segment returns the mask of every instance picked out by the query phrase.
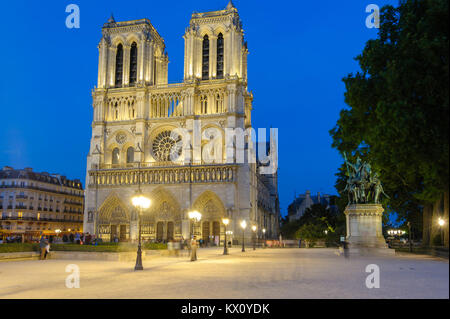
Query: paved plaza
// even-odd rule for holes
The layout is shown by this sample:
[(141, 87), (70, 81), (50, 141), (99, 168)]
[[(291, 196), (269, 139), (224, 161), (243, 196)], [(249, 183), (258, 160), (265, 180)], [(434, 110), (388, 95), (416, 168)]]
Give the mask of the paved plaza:
[[(199, 249), (199, 260), (191, 263), (186, 256), (178, 257), (154, 257), (144, 260), (144, 271), (134, 272), (134, 262), (93, 261), (83, 260), (29, 260), (0, 262), (0, 298), (235, 298), (239, 299), (252, 298), (444, 298), (449, 298), (449, 267), (448, 260), (431, 257), (405, 254), (391, 257), (357, 257), (352, 256), (348, 259), (337, 255), (335, 249), (300, 249), (296, 248), (247, 250), (244, 254), (237, 248), (231, 248), (229, 256), (223, 256), (220, 248)], [(369, 274), (364, 271), (369, 264), (377, 264), (380, 269), (380, 288), (367, 289), (366, 278)], [(67, 288), (65, 282), (68, 275), (65, 271), (68, 264), (77, 264), (80, 270), (80, 288)]]

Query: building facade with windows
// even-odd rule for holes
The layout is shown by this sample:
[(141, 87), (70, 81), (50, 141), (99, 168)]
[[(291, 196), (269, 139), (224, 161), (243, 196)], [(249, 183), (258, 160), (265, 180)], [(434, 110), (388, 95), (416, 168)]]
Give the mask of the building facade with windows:
[[(260, 174), (256, 163), (237, 163), (235, 151), (227, 149), (220, 152), (214, 147), (210, 149), (207, 143), (213, 140), (216, 146), (225, 145), (225, 130), (238, 128), (244, 130), (251, 128), (252, 95), (247, 89), (247, 47), (238, 11), (230, 1), (225, 9), (211, 12), (193, 13), (189, 25), (185, 31), (184, 79), (182, 83), (168, 84), (168, 58), (164, 41), (148, 19), (118, 22), (112, 17), (103, 26), (99, 46), (98, 83), (93, 92), (93, 112), (92, 135), (87, 163), (84, 229), (108, 241), (116, 236), (123, 241), (136, 239), (140, 221), (143, 239), (159, 241), (174, 239), (188, 239), (192, 234), (207, 241), (212, 238), (223, 240), (225, 228), (221, 221), (225, 216), (231, 220), (227, 229), (235, 240), (243, 238), (239, 224), (244, 218), (250, 226), (257, 225), (257, 233), (253, 234), (248, 226), (245, 232), (246, 241), (256, 235), (262, 238), (262, 230), (266, 229), (266, 238), (278, 236), (279, 210), (276, 172), (268, 176)], [(151, 206), (139, 217), (130, 200), (139, 190), (151, 200)], [(181, 129), (200, 140), (198, 153), (195, 145), (186, 151), (186, 136), (173, 133)], [(202, 214), (201, 222), (194, 223), (188, 219), (188, 211), (197, 210)], [(207, 161), (203, 156), (204, 152), (215, 153), (215, 161)]]
[(331, 210), (332, 212), (337, 213), (337, 207), (332, 200), (332, 195), (317, 193), (317, 195), (311, 195), (311, 193), (308, 189), (305, 194), (300, 194), (296, 196), (293, 202), (289, 205), (288, 212), (288, 218), (290, 222), (300, 219), (304, 214), (307, 209), (316, 204), (320, 204)]
[(84, 192), (80, 180), (70, 180), (63, 176), (55, 174), (33, 172), (32, 168), (16, 169), (6, 166), (0, 172), (0, 230), (3, 236), (12, 235), (23, 235), (24, 239), (38, 238), (41, 232), (48, 235), (56, 235), (57, 231), (66, 232), (83, 232)]

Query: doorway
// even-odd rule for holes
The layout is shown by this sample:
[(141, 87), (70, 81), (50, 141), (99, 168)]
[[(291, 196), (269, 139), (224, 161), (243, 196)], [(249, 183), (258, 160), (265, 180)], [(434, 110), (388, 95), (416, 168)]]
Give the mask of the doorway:
[(220, 244), (220, 222), (216, 221), (213, 222), (213, 227), (212, 232), (214, 243), (216, 243), (216, 236), (218, 239), (217, 243)]
[(120, 225), (120, 231), (119, 240), (122, 241), (126, 241), (127, 237), (127, 225)]
[(111, 225), (110, 228), (110, 242), (114, 242), (115, 237), (116, 239), (117, 233), (117, 225)]
[(173, 240), (174, 238), (174, 223), (172, 222), (168, 222), (167, 225), (167, 240)]
[(157, 225), (157, 230), (156, 237), (157, 241), (162, 241), (163, 239), (163, 222), (158, 222)]
[(202, 238), (205, 243), (207, 243), (209, 241), (210, 231), (210, 225), (209, 221), (204, 221), (202, 225)]

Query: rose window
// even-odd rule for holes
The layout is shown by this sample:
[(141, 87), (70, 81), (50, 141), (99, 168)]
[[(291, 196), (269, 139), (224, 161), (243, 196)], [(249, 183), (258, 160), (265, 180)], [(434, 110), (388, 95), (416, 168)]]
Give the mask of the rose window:
[(159, 161), (169, 161), (176, 160), (181, 155), (182, 149), (182, 141), (181, 137), (177, 134), (170, 131), (164, 131), (157, 135), (154, 141), (152, 146), (153, 156)]

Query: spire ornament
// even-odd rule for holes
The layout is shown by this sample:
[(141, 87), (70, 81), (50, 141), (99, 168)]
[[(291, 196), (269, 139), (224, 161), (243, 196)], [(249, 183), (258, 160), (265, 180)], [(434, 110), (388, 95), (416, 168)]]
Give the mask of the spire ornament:
[(113, 16), (113, 13), (111, 13), (111, 15), (109, 19), (106, 21), (111, 24), (116, 22)]
[(234, 8), (235, 8), (233, 3), (232, 0), (230, 0), (226, 7), (226, 10), (230, 10)]

